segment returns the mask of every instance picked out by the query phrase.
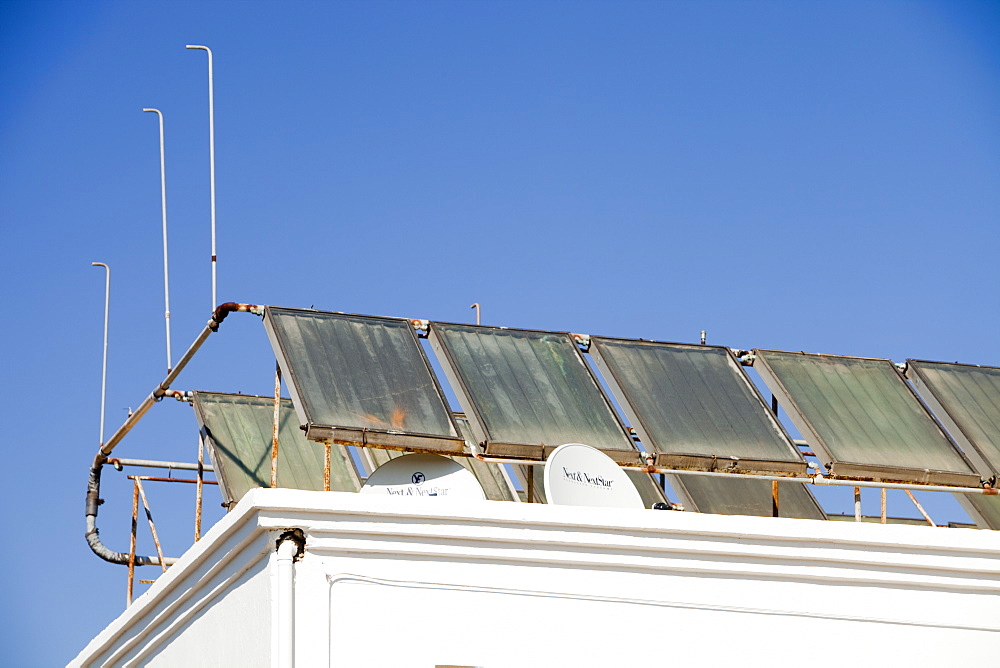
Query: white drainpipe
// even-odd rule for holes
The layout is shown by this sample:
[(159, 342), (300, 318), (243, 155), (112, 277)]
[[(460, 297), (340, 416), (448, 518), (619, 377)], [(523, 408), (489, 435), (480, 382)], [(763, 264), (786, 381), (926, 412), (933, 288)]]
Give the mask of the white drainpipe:
[(294, 662), (294, 561), (298, 546), (294, 540), (286, 538), (278, 544), (276, 562), (275, 623), (277, 631), (276, 643), (272, 650), (272, 666), (279, 668), (294, 668)]

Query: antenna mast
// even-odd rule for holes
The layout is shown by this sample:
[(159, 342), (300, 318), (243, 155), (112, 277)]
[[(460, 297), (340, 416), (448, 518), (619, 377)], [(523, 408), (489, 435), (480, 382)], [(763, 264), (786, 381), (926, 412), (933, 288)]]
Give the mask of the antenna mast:
[(211, 308), (213, 312), (218, 304), (217, 299), (217, 287), (216, 268), (217, 264), (216, 243), (216, 199), (215, 176), (215, 152), (214, 129), (214, 89), (213, 54), (209, 47), (201, 45), (186, 45), (186, 49), (195, 49), (207, 51), (208, 57), (209, 114), (210, 150), (210, 181), (211, 203), (211, 260), (212, 282), (212, 304)]
[(99, 266), (104, 268), (106, 272), (105, 307), (104, 314), (103, 360), (102, 367), (101, 408), (100, 421), (100, 445), (103, 446), (104, 442), (105, 416), (106, 383), (107, 371), (108, 331), (109, 298), (110, 296), (110, 269), (107, 264), (99, 262), (92, 262), (92, 266)]
[(157, 114), (159, 122), (160, 162), (161, 182), (162, 224), (164, 281), (165, 309), (166, 343), (167, 372), (172, 371), (171, 339), (169, 293), (167, 226), (167, 217), (165, 173), (164, 124), (163, 114), (156, 108), (144, 108), (142, 112), (152, 112)]

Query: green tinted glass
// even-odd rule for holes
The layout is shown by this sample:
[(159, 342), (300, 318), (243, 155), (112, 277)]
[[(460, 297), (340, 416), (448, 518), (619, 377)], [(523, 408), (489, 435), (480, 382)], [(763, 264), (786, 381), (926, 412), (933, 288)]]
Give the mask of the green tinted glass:
[(966, 452), (980, 467), (979, 473), (987, 477), (1000, 473), (1000, 368), (924, 361), (908, 360), (907, 374), (914, 382), (921, 394)]
[(662, 343), (592, 337), (590, 350), (647, 449), (655, 452), (713, 457), (758, 460), (754, 468), (767, 469), (765, 462), (789, 462), (799, 471), (805, 472), (804, 461), (750, 382), (731, 353), (725, 348), (706, 346)]
[(380, 318), (268, 307), (265, 312), (265, 325), (301, 419), (312, 439), (338, 438), (337, 430), (342, 430), (348, 442), (369, 440), (369, 433), (396, 435), (394, 439), (383, 435), (378, 443), (397, 445), (416, 444), (400, 435), (419, 435), (450, 440), (461, 444), (442, 393), (409, 322), (403, 319)]
[[(772, 482), (767, 480), (744, 479), (691, 475), (671, 475), (671, 484), (691, 507), (686, 508), (700, 512), (730, 515), (773, 516)], [(811, 493), (804, 484), (795, 482), (779, 482), (779, 516), (804, 519), (827, 519), (825, 514)]]
[(834, 473), (882, 479), (964, 485), (978, 485), (978, 477), (919, 400), (890, 360), (756, 350), (755, 366), (810, 444), (833, 468)]
[[(273, 425), (273, 397), (196, 392), (193, 405), (226, 501), (238, 502), (249, 489), (270, 486)], [(291, 401), (283, 399), (279, 414), (279, 448), (277, 472), (278, 487), (311, 490), (323, 490), (324, 446), (307, 440), (299, 427)], [(360, 483), (349, 453), (342, 446), (331, 446), (331, 489), (337, 491), (358, 491)]]
[(607, 450), (635, 451), (630, 440), (570, 335), (558, 333), (431, 323), (430, 337), (474, 427), (487, 442), (556, 446), (576, 442)]

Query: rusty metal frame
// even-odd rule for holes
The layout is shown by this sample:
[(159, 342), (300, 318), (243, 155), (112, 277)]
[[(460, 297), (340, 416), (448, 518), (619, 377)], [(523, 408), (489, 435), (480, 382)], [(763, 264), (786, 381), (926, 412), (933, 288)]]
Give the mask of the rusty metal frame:
[[(241, 312), (263, 315), (263, 306), (231, 302), (227, 302), (217, 307), (203, 329), (176, 365), (143, 401), (107, 441), (101, 443), (90, 468), (85, 504), (85, 519), (86, 523), (85, 538), (92, 551), (107, 562), (125, 565), (146, 565), (157, 563), (165, 567), (162, 557), (138, 556), (113, 551), (102, 543), (97, 525), (98, 509), (102, 501), (100, 497), (100, 484), (103, 466), (108, 463), (111, 452), (153, 405), (169, 395), (182, 400), (185, 394), (169, 389), (171, 385), (211, 334), (215, 332), (230, 313)], [(196, 510), (196, 541), (200, 534), (200, 515)], [(199, 464), (199, 478), (202, 478), (203, 460)]]
[(279, 451), (280, 410), (281, 404), (281, 366), (276, 362), (275, 367), (274, 390), (273, 415), (272, 436), (271, 465), (271, 471), (270, 484), (271, 488), (277, 487), (277, 470)]
[[(918, 476), (922, 476), (921, 484), (948, 486), (952, 485), (959, 486), (973, 482), (979, 476), (973, 463), (949, 434), (939, 419), (910, 384), (899, 368), (890, 359), (761, 349), (754, 349), (753, 354), (753, 365), (764, 382), (783, 407), (789, 418), (806, 439), (813, 449), (832, 470), (837, 470), (840, 478), (862, 477), (875, 478), (888, 482), (908, 483)], [(920, 407), (925, 415), (933, 424), (943, 439), (953, 448), (954, 452), (969, 469), (969, 473), (958, 471), (943, 471), (902, 466), (845, 461), (834, 455), (834, 451), (805, 417), (798, 403), (764, 357), (758, 353), (768, 353), (800, 355), (804, 357), (872, 361), (889, 364), (907, 393)]]
[[(205, 480), (200, 478), (192, 479), (168, 478), (152, 476), (140, 476), (128, 475), (128, 479), (133, 480), (133, 497), (130, 538), (130, 547), (128, 555), (128, 570), (126, 607), (130, 606), (133, 600), (137, 533), (139, 500), (141, 500), (151, 532), (161, 568), (164, 574), (167, 570), (169, 560), (165, 558), (142, 482), (146, 481), (153, 482), (186, 483), (197, 485), (199, 495), (203, 484), (218, 484), (217, 481)], [(200, 500), (199, 498), (198, 513), (198, 521), (200, 526)], [(141, 583), (152, 582), (140, 580)]]

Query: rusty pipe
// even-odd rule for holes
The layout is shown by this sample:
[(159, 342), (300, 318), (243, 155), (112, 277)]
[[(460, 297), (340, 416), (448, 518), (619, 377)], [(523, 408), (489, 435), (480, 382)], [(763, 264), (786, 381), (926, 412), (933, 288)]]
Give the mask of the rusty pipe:
[[(93, 552), (98, 556), (108, 562), (123, 565), (128, 565), (130, 561), (130, 553), (115, 552), (106, 547), (100, 540), (99, 531), (96, 525), (97, 507), (103, 501), (99, 498), (101, 467), (99, 466), (91, 469), (87, 498), (86, 531), (86, 539)], [(154, 565), (161, 565), (160, 558), (155, 556), (144, 556), (136, 555), (133, 562), (135, 566)], [(177, 559), (165, 559), (162, 565), (171, 565)]]
[[(799, 475), (782, 475), (731, 473), (720, 471), (703, 471), (652, 466), (621, 465), (621, 469), (653, 473), (663, 473), (679, 475), (692, 475), (749, 479), (774, 480), (818, 485), (893, 489), (948, 492), (958, 494), (969, 494), (996, 495), (1000, 494), (1000, 490), (989, 487), (965, 487), (907, 482), (885, 482), (855, 479), (848, 477), (838, 478), (828, 477), (821, 474)], [(536, 460), (527, 460), (511, 458), (497, 458), (477, 455), (477, 459), (493, 463), (538, 464)]]
[(214, 466), (196, 463), (176, 462), (167, 461), (115, 458), (109, 458), (107, 462), (116, 468), (128, 466), (133, 467), (152, 468), (156, 468), (172, 470), (187, 470), (196, 471), (200, 468), (205, 471), (210, 472), (214, 472)]
[(228, 302), (218, 306), (204, 328), (170, 373), (166, 377), (127, 419), (109, 440), (102, 445), (94, 461), (94, 466), (102, 465), (113, 449), (155, 403), (165, 396), (173, 382), (190, 361), (211, 333), (218, 331), (219, 326), (231, 312), (248, 312), (258, 315), (263, 315), (263, 306)]
[(167, 569), (163, 555), (160, 543), (151, 512), (141, 481), (140, 477), (135, 477), (133, 480), (140, 494), (142, 502), (154, 542), (155, 548), (158, 556), (159, 562), (163, 572), (166, 573)]
[(936, 526), (933, 520), (925, 510), (910, 490), (904, 490), (907, 495), (912, 502), (930, 526)]
[(273, 411), (272, 437), (271, 468), (270, 487), (275, 488), (278, 486), (277, 481), (277, 471), (279, 451), (280, 409), (281, 371), (280, 364), (276, 363), (275, 368), (274, 396)]
[[(85, 537), (93, 552), (99, 557), (111, 563), (124, 564), (129, 563), (129, 554), (110, 550), (101, 542), (96, 524), (99, 505), (104, 502), (100, 498), (100, 488), (101, 470), (113, 449), (155, 403), (165, 396), (171, 384), (190, 361), (211, 333), (215, 332), (230, 312), (247, 312), (262, 316), (264, 307), (256, 305), (227, 302), (217, 307), (205, 327), (182, 357), (174, 368), (166, 377), (128, 418), (109, 440), (100, 446), (90, 470), (85, 506), (86, 526)], [(144, 556), (135, 556), (135, 565), (146, 565), (161, 564), (160, 557)]]
[(195, 519), (194, 538), (195, 542), (199, 542), (201, 535), (203, 502), (204, 476), (205, 469), (204, 460), (204, 440), (199, 437), (198, 442), (198, 454), (195, 513)]
[(139, 493), (137, 481), (133, 481), (133, 496), (132, 513), (129, 556), (128, 565), (127, 601), (126, 608), (132, 604), (133, 597), (135, 568), (136, 545), (137, 533), (138, 499)]

